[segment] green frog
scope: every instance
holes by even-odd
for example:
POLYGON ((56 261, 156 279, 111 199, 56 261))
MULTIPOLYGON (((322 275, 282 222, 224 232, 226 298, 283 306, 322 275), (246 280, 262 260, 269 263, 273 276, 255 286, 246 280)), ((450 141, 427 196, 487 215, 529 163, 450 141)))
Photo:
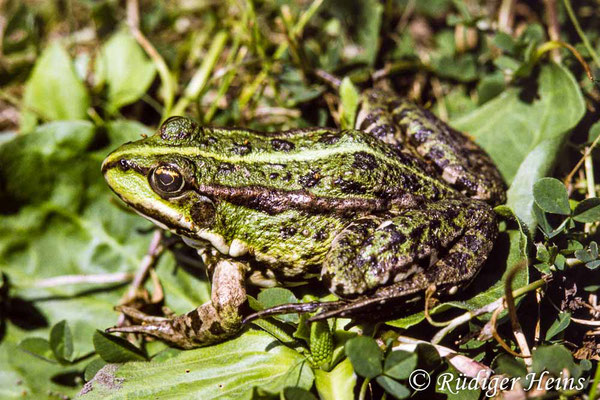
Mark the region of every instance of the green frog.
POLYGON ((187 245, 197 248, 206 265, 212 287, 211 300, 186 314, 169 318, 147 315, 132 307, 121 307, 121 311, 139 325, 115 327, 108 330, 148 334, 181 348, 192 348, 219 342, 239 332, 247 315, 246 284, 273 286, 301 280, 320 281, 341 300, 332 302, 288 305, 254 315, 321 310, 313 320, 338 316, 352 317, 386 309, 390 302, 423 292, 434 285, 439 295, 453 294, 474 279, 491 250, 497 235, 497 219, 492 207, 505 201, 505 188, 501 175, 488 155, 466 135, 453 129, 428 111, 388 91, 372 89, 363 93, 355 129, 308 128, 266 133, 246 129, 202 126, 186 117, 170 117, 153 136, 122 145, 106 158, 101 169, 109 186, 128 206, 160 227, 181 236, 187 245))

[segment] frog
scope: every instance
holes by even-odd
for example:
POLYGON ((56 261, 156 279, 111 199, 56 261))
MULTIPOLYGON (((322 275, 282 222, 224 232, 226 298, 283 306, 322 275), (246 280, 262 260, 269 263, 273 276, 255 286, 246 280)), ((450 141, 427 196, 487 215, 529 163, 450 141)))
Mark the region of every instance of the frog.
POLYGON ((219 343, 238 334, 249 320, 276 313, 318 311, 310 320, 338 317, 352 318, 387 309, 387 304, 402 308, 402 302, 433 288, 438 296, 453 295, 473 281, 487 259, 498 234, 498 222, 493 207, 506 201, 506 188, 501 175, 490 156, 466 134, 454 129, 428 110, 390 90, 372 88, 362 92, 354 130, 319 127, 263 132, 242 128, 204 126, 182 115, 168 118, 153 135, 121 145, 104 159, 101 170, 109 187, 129 207, 159 227, 180 236, 187 245, 196 249, 204 262, 211 285, 210 301, 185 314, 166 317, 146 314, 131 306, 118 308, 133 324, 108 328, 109 332, 137 333, 152 336, 180 348, 188 349, 219 343), (324 286, 340 300, 291 304, 254 313, 248 308, 247 288, 250 284, 264 287, 284 285, 300 282, 324 286))

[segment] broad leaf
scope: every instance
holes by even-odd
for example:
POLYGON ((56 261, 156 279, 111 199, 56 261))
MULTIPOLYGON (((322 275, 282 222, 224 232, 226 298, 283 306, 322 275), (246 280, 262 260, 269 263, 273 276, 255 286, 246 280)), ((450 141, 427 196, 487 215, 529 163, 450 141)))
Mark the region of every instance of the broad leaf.
POLYGON ((538 96, 532 101, 523 100, 521 88, 515 87, 511 88, 471 113, 452 122, 453 126, 474 136, 493 159, 510 187, 508 193, 508 203, 519 217, 531 228, 535 222, 532 209, 533 201, 533 183, 550 172, 566 135, 581 119, 585 111, 584 101, 576 80, 568 70, 559 65, 551 64, 542 66, 538 81, 538 96))
MULTIPOLYGON (((29 134, 16 136, 0 145, 0 270, 8 276, 11 286, 6 319, 7 325, 0 349, 0 398, 15 398, 25 391, 33 397, 44 397, 49 390, 72 398, 79 388, 60 383, 63 375, 81 373, 90 360, 85 360, 71 366, 45 363, 18 349, 17 345, 26 338, 35 337, 48 338, 51 326, 62 320, 68 320, 73 340, 72 359, 76 360, 94 350, 92 338, 96 329, 102 330, 117 323, 118 314, 112 310, 119 301, 125 286, 117 283, 42 285, 44 279, 67 275, 78 276, 135 271, 147 250, 150 235, 146 231, 152 224, 116 205, 115 197, 107 187, 100 171, 100 164, 108 152, 125 141, 133 140, 150 131, 140 124, 121 121, 107 124, 106 130, 96 130, 90 123, 81 121, 63 121, 42 125, 29 134)), ((161 258, 157 271, 167 295, 167 304, 178 313, 188 312, 208 299, 207 283, 181 268, 175 270, 173 257, 167 253, 161 258)), ((199 270, 196 275, 203 276, 205 271, 199 270)))
POLYGON ((104 44, 99 55, 96 60, 96 68, 97 80, 105 81, 108 87, 108 101, 106 107, 109 113, 113 113, 121 107, 136 101, 146 92, 153 80, 156 73, 154 63, 147 57, 142 49, 128 31, 123 30, 113 36, 104 44))
POLYGON ((533 194, 535 202, 543 211, 554 214, 569 215, 571 210, 570 209, 568 195, 566 188, 560 181, 554 178, 542 178, 535 183, 533 187, 533 194))
POLYGON ((54 42, 45 49, 37 61, 33 70, 25 86, 22 115, 22 131, 28 131, 34 127, 38 117, 45 121, 60 120, 74 120, 87 118, 87 110, 90 104, 90 99, 84 85, 76 74, 71 58, 61 44, 54 42))
POLYGON ((600 198, 595 197, 581 201, 575 208, 573 214, 573 219, 578 222, 589 223, 595 222, 600 220, 600 198))
POLYGON ((354 372, 350 359, 346 358, 329 372, 321 370, 315 370, 315 384, 318 392, 321 399, 326 400, 354 400, 354 388, 356 384, 356 375, 354 372))
POLYGON ((358 336, 347 341, 345 345, 345 352, 352 364, 357 374, 366 378, 373 378, 383 372, 382 366, 383 354, 382 352, 373 338, 364 336, 358 336))
POLYGON ((146 361, 146 357, 142 350, 141 350, 123 338, 116 336, 97 330, 93 337, 93 342, 96 353, 107 363, 123 363, 129 361, 146 361))
POLYGON ((214 346, 181 352, 176 356, 161 362, 152 361, 147 363, 128 363, 115 368, 108 368, 108 374, 117 385, 106 384, 111 381, 103 375, 106 367, 98 373, 103 378, 94 380, 84 390, 83 400, 103 399, 109 396, 117 396, 121 398, 140 399, 169 397, 174 398, 203 399, 225 398, 250 399, 255 386, 266 393, 278 393, 286 387, 295 386, 309 390, 315 378, 305 358, 295 351, 278 343, 272 336, 260 331, 251 330, 236 338, 214 346))
POLYGON ((63 363, 71 361, 73 352, 73 343, 72 334, 67 321, 63 320, 53 326, 50 332, 50 346, 56 359, 63 363))

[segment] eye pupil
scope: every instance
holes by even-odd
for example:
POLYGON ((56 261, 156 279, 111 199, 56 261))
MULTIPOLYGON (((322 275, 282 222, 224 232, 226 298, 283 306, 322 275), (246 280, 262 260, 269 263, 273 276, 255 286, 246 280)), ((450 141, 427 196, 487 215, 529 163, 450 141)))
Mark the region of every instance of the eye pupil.
POLYGON ((152 174, 151 180, 151 184, 155 190, 165 193, 170 194, 178 193, 184 186, 184 180, 180 172, 173 167, 166 166, 162 166, 155 169, 152 174))

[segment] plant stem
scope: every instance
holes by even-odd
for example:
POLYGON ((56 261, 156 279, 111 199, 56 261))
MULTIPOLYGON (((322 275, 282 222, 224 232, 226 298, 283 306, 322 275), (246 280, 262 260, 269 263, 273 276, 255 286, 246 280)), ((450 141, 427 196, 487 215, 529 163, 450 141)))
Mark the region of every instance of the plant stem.
POLYGON ((175 105, 170 115, 182 115, 191 101, 196 100, 207 84, 211 73, 217 61, 223 50, 229 35, 225 31, 221 31, 216 34, 213 40, 205 58, 200 67, 193 76, 185 90, 183 96, 175 105))
POLYGON ((574 27, 583 43, 586 48, 590 54, 590 55, 598 67, 600 68, 600 58, 593 48, 584 32, 581 27, 576 17, 571 4, 570 0, 563 0, 563 3, 571 21, 573 23, 574 27))
POLYGON ((596 369, 593 382, 588 396, 590 400, 594 400, 597 398, 597 394, 596 394, 598 386, 600 383, 600 364, 599 364, 596 369))
POLYGON ((359 400, 365 400, 366 394, 367 389, 370 382, 370 378, 365 378, 361 387, 360 393, 359 396, 359 400))
POLYGON ((162 57, 150 42, 143 34, 139 28, 139 9, 137 0, 128 0, 126 5, 127 13, 127 23, 132 34, 136 40, 152 60, 154 63, 161 80, 163 87, 164 102, 163 119, 170 114, 170 112, 175 92, 174 84, 171 73, 166 63, 162 57))

